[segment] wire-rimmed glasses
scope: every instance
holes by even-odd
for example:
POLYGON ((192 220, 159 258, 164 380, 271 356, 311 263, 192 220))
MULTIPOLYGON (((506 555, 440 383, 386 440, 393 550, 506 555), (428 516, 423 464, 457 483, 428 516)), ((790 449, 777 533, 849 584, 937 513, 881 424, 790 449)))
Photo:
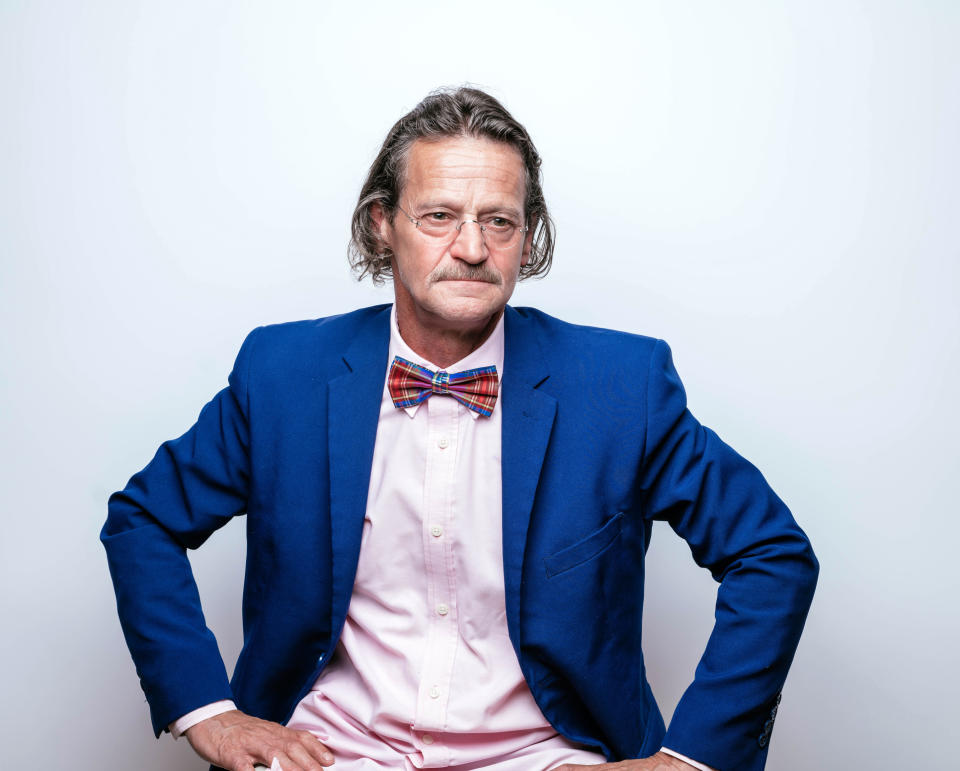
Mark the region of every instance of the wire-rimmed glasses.
POLYGON ((441 240, 453 241, 459 234, 463 224, 474 223, 480 227, 481 235, 488 247, 504 248, 514 245, 529 229, 500 214, 492 214, 476 219, 458 219, 452 214, 442 211, 431 212, 418 219, 409 214, 397 204, 397 209, 424 235, 441 240))

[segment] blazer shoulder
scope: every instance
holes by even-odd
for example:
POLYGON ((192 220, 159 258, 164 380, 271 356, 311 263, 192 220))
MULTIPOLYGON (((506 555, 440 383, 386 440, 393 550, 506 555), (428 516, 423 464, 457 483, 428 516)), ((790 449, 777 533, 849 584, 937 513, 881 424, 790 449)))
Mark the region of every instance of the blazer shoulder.
POLYGON ((358 329, 375 320, 383 314, 388 314, 391 307, 390 303, 357 309, 346 313, 311 319, 297 320, 266 325, 257 328, 253 331, 261 338, 277 344, 290 344, 295 345, 304 341, 328 340, 332 342, 348 342, 358 329))
POLYGON ((564 358, 579 360, 599 358, 611 363, 619 362, 626 366, 646 366, 658 345, 668 349, 666 343, 656 337, 599 327, 576 324, 559 319, 534 308, 519 307, 511 309, 516 313, 517 324, 539 340, 544 351, 549 351, 551 359, 564 358))
POLYGON ((289 371, 306 368, 311 370, 322 369, 335 364, 341 364, 344 351, 354 342, 362 331, 381 324, 387 331, 390 305, 386 304, 363 308, 345 313, 324 317, 265 325, 254 329, 247 337, 242 348, 248 349, 248 355, 259 369, 289 371))

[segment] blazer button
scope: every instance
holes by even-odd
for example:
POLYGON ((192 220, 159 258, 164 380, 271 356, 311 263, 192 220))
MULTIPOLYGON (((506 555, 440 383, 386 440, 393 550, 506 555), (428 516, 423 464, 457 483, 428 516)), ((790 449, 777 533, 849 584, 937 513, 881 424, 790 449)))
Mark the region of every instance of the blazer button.
POLYGON ((765 733, 758 736, 758 743, 761 748, 765 748, 769 741, 769 734, 765 733))

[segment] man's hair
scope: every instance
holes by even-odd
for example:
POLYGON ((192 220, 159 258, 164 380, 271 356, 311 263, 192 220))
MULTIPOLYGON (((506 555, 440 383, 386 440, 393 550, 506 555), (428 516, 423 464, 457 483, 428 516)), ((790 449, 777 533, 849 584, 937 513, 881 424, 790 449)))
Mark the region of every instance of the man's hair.
POLYGON ((454 89, 440 89, 430 94, 392 127, 370 169, 353 214, 351 228, 352 235, 348 251, 351 266, 361 280, 369 274, 375 284, 382 284, 386 278, 392 278, 391 251, 382 241, 371 217, 371 207, 378 203, 392 224, 405 180, 406 166, 411 146, 418 140, 432 141, 463 136, 488 139, 505 143, 518 151, 525 167, 526 184, 525 223, 535 231, 529 261, 520 270, 520 279, 544 275, 549 271, 552 261, 555 233, 543 194, 540 173, 541 159, 526 129, 492 96, 475 88, 462 87, 454 89))

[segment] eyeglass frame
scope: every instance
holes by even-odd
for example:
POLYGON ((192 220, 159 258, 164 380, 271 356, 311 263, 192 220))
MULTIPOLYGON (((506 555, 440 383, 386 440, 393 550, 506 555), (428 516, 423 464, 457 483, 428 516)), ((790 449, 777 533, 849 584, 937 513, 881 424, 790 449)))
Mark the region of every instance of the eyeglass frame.
MULTIPOLYGON (((476 219, 460 219, 459 224, 455 227, 456 237, 451 234, 455 231, 451 231, 450 244, 459 237, 463 225, 471 222, 477 224, 480 229, 482 241, 489 249, 491 245, 486 240, 485 232, 488 228, 476 219)), ((415 218, 407 212, 397 203, 395 206, 415 227, 420 232, 424 232, 421 228, 421 224, 422 220, 415 218)), ((529 232, 529 225, 517 229, 521 235, 529 232)), ((494 248, 506 248, 515 244, 505 244, 502 246, 494 244, 494 248)))

